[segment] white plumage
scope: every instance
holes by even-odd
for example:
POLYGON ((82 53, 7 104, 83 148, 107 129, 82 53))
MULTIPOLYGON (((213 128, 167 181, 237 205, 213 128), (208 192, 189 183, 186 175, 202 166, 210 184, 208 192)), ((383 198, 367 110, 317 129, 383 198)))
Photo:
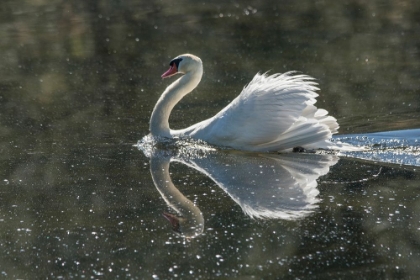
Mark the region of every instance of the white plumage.
POLYGON ((171 110, 179 100, 197 86, 201 79, 203 71, 201 59, 191 54, 185 54, 173 59, 170 64, 171 68, 161 77, 168 77, 178 73, 185 74, 166 89, 157 103, 152 114, 150 128, 152 135, 172 138, 177 137, 189 137, 203 140, 213 145, 229 147, 235 149, 261 152, 282 151, 289 151, 296 147, 301 147, 307 149, 317 149, 352 150, 356 147, 340 143, 333 143, 328 140, 337 132, 339 126, 335 118, 327 115, 327 110, 315 108, 318 87, 311 76, 303 75, 298 75, 293 72, 269 75, 265 74, 257 74, 253 79, 232 102, 213 117, 181 130, 170 130, 168 121, 171 110))

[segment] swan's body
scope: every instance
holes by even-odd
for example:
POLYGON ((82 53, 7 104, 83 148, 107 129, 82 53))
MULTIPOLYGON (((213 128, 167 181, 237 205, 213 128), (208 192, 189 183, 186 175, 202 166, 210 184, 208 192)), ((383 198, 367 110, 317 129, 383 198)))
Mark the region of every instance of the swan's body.
POLYGON ((316 84, 311 77, 304 75, 295 75, 291 72, 271 75, 257 74, 253 79, 231 103, 213 117, 181 130, 170 130, 168 120, 172 109, 183 97, 194 89, 200 82, 203 72, 203 66, 200 58, 190 54, 186 54, 177 57, 170 62, 171 68, 161 76, 165 78, 180 73, 184 75, 168 86, 156 104, 151 117, 150 130, 152 135, 169 138, 186 137, 203 140, 213 145, 229 147, 236 149, 261 152, 280 151, 289 151, 297 146, 306 149, 323 149, 346 150, 354 147, 339 143, 333 143, 329 140, 339 127, 335 117, 327 116, 328 112, 323 109, 317 109, 314 105, 318 96, 316 84))

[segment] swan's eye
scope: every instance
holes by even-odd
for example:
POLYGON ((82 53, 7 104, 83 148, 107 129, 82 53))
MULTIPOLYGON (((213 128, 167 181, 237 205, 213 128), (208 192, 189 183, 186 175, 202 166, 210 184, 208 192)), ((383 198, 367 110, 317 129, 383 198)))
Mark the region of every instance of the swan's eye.
POLYGON ((172 76, 178 73, 179 67, 180 62, 184 59, 180 58, 176 58, 171 61, 170 60, 169 66, 170 64, 170 69, 163 74, 162 75, 161 77, 164 78, 172 76))
POLYGON ((175 65, 177 69, 179 68, 179 64, 182 60, 182 58, 176 58, 174 59, 170 62, 170 66, 173 67, 175 65))

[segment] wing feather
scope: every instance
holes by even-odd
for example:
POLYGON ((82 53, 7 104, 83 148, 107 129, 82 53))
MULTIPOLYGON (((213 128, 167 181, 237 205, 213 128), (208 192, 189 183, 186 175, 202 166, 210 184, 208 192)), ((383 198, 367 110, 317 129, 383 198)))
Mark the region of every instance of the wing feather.
POLYGON ((321 141, 331 137, 331 127, 335 133, 338 125, 335 119, 327 115, 327 111, 315 107, 317 92, 317 84, 312 77, 292 72, 281 74, 256 74, 252 80, 230 104, 213 117, 186 129, 184 133, 216 145, 222 145, 240 149, 255 150, 283 150, 310 143, 321 141))

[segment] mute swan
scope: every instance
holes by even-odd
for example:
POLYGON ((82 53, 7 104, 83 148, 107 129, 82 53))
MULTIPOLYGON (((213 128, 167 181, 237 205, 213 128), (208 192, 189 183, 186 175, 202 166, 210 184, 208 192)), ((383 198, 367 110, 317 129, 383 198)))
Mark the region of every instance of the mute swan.
POLYGON ((150 131, 152 136, 170 138, 187 137, 203 140, 212 145, 228 147, 235 149, 260 152, 289 151, 296 147, 307 149, 353 150, 357 148, 343 143, 334 143, 329 140, 339 127, 335 118, 327 115, 327 110, 315 108, 318 87, 311 76, 303 75, 296 75, 292 72, 271 75, 263 74, 256 74, 252 80, 233 101, 213 117, 181 130, 174 130, 170 129, 168 120, 171 112, 175 105, 198 85, 203 75, 203 65, 200 58, 191 54, 183 54, 170 61, 170 68, 161 77, 166 78, 179 73, 183 75, 166 88, 156 104, 152 113, 150 123, 150 131))

